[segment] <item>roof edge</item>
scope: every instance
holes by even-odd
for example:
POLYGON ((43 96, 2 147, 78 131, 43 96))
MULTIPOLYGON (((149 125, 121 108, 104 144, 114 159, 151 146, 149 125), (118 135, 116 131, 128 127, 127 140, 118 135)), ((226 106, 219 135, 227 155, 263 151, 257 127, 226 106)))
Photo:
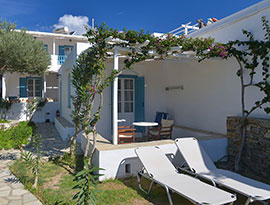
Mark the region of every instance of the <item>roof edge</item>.
POLYGON ((244 18, 252 15, 268 8, 270 8, 270 0, 265 0, 263 1, 246 8, 241 10, 214 23, 207 26, 188 35, 186 36, 188 37, 195 38, 205 34, 211 31, 234 23, 244 18))

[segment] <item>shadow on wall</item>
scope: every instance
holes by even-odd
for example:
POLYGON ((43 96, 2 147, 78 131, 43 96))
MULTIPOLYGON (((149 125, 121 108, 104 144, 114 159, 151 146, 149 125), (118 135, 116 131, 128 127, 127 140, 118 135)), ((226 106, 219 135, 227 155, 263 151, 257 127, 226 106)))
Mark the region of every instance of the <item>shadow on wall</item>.
POLYGON ((27 120, 26 115, 26 103, 12 103, 11 108, 8 110, 7 115, 7 119, 10 120, 16 120, 23 121, 27 120))
MULTIPOLYGON (((121 161, 118 167, 117 173, 116 174, 116 178, 121 178, 125 177, 134 176, 140 171, 141 171, 143 166, 138 157, 134 157, 130 158, 127 158, 121 161)), ((184 159, 179 151, 177 151, 175 155, 173 153, 167 154, 166 155, 175 167, 176 168, 184 164, 185 163, 184 159)), ((151 154, 150 152, 149 154, 151 154)))
MULTIPOLYGON (((37 108, 36 112, 35 112, 33 117, 33 121, 36 122, 40 123, 48 121, 50 122, 54 122, 54 118, 56 117, 56 110, 59 110, 59 103, 57 102, 48 102, 41 108, 37 108)), ((23 121, 27 120, 26 102, 22 102, 24 103, 13 103, 7 113, 7 119, 10 120, 14 120, 23 121)))

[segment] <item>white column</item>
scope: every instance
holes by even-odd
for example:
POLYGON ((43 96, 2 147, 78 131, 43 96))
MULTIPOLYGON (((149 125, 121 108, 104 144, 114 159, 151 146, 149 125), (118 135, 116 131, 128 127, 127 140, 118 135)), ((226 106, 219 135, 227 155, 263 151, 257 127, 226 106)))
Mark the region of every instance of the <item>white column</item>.
MULTIPOLYGON (((113 144, 116 145, 118 144, 118 78, 117 76, 114 80, 113 85, 113 118, 112 117, 113 121, 113 144)), ((114 51, 114 70, 118 70, 118 51, 116 48, 114 51)))
POLYGON ((46 89, 47 85, 46 80, 46 75, 44 75, 43 78, 43 98, 46 98, 46 89))
POLYGON ((57 54, 56 53, 56 47, 55 38, 53 38, 53 55, 57 54))
POLYGON ((7 74, 3 74, 2 77, 2 98, 5 99, 6 99, 7 92, 6 91, 6 80, 7 74))

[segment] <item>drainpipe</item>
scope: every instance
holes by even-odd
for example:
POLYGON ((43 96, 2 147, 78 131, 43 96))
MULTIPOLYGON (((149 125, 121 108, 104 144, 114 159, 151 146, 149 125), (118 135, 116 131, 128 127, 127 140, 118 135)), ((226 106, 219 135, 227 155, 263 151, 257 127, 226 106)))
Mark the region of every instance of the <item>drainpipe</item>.
MULTIPOLYGON (((113 114, 113 144, 116 145, 118 144, 118 78, 117 76, 114 80, 113 85, 113 114)), ((114 70, 118 70, 118 52, 117 48, 115 48, 114 53, 114 70)))

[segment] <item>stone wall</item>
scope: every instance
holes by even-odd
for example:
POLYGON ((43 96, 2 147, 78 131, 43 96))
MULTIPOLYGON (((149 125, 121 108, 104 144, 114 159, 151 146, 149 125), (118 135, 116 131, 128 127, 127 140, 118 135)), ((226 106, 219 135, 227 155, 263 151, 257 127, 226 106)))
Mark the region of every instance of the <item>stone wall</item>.
MULTIPOLYGON (((265 177, 270 177, 270 119, 253 118, 249 118, 248 121, 246 140, 246 144, 241 160, 242 164, 239 166, 247 166, 255 172, 265 177)), ((227 126, 228 148, 228 155, 233 157, 228 159, 234 160, 233 159, 238 152, 241 142, 241 125, 242 117, 227 117, 227 126)))

